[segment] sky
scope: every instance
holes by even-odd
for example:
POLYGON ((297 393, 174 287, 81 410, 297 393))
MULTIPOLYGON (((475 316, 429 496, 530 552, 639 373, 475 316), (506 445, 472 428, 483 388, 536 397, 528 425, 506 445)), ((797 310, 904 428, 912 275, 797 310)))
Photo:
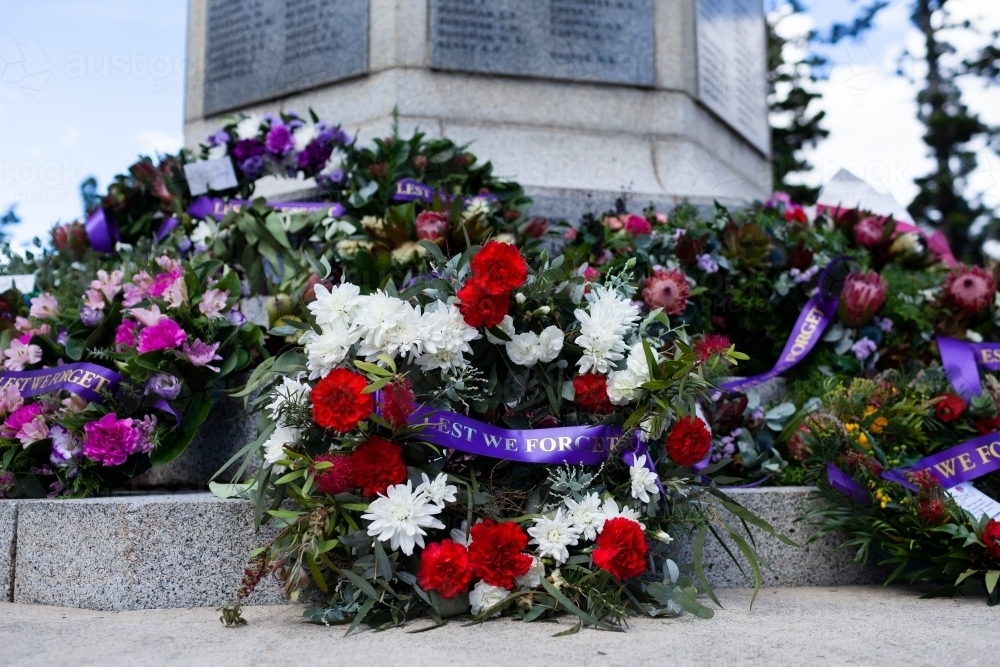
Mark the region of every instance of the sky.
MULTIPOLYGON (((12 203, 24 221, 14 232, 15 241, 22 245, 57 223, 81 216, 79 182, 91 174, 98 179, 100 192, 139 155, 178 150, 182 143, 187 0, 35 0, 31 2, 6 2, 0 12, 0 214, 12 203)), ((805 180, 822 184, 844 166, 905 204, 917 192, 912 179, 930 168, 915 115, 914 85, 895 75, 898 56, 908 46, 919 50, 919 37, 909 23, 904 0, 895 0, 862 44, 845 43, 824 50, 832 64, 829 79, 819 84, 831 136, 809 155, 816 168, 805 180)), ((783 28, 790 33, 849 17, 858 5, 850 0, 805 0, 810 15, 783 28)), ((1000 163, 994 153, 982 151, 972 187, 991 205, 1000 205, 1000 163)), ((972 87, 965 91, 969 106, 987 121, 1000 124, 1000 92, 994 87, 972 87)), ((981 0, 952 0, 959 12, 986 28, 1000 28, 1000 3, 981 0)), ((975 39, 964 35, 962 43, 972 48, 975 39)))

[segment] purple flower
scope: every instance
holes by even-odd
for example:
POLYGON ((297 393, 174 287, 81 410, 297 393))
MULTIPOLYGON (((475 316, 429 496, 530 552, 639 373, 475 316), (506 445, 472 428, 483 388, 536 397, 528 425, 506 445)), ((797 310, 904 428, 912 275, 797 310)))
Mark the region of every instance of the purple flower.
POLYGON ((139 336, 138 353, 143 354, 147 352, 166 349, 175 349, 186 341, 186 334, 178 324, 169 318, 163 318, 156 324, 143 329, 139 336))
POLYGON ((279 156, 283 156, 290 152, 294 146, 294 140, 288 127, 282 124, 274 124, 268 132, 265 139, 265 146, 269 153, 279 156))
POLYGON ((332 148, 329 142, 317 139, 309 143, 297 156, 297 163, 300 168, 309 175, 317 173, 326 163, 329 159, 332 153, 332 148))
POLYGON ((249 159, 263 156, 265 152, 265 147, 261 142, 256 139, 243 139, 236 142, 232 151, 232 155, 239 164, 249 159))
POLYGON ((246 318, 239 309, 240 308, 235 304, 227 315, 227 319, 233 326, 242 327, 246 322, 246 318))
POLYGON ((68 329, 61 329, 57 335, 56 340, 57 344, 64 346, 68 340, 68 329))
POLYGON ((701 254, 697 260, 697 266, 706 273, 711 274, 718 272, 720 266, 715 262, 714 262, 709 254, 701 254))
POLYGON ((135 453, 139 447, 141 434, 133 425, 133 419, 118 420, 115 413, 105 414, 99 421, 87 423, 84 427, 85 435, 83 445, 83 454, 88 458, 105 466, 114 466, 123 464, 129 456, 135 453))
POLYGON ((136 447, 136 451, 147 454, 153 449, 153 437, 157 424, 155 415, 146 415, 142 422, 138 421, 134 422, 135 428, 139 435, 139 439, 136 447))
POLYGON ((255 180, 264 174, 264 162, 263 157, 256 156, 248 159, 240 163, 239 164, 241 170, 246 178, 253 180, 255 180))
POLYGON ((7 498, 10 491, 14 486, 15 479, 13 473, 4 472, 0 472, 0 499, 7 498))
POLYGON ((877 317, 873 320, 880 330, 885 333, 888 333, 892 331, 894 327, 893 321, 889 318, 881 318, 877 317))
POLYGON ((84 326, 91 327, 98 326, 104 319, 105 315, 103 311, 84 306, 80 311, 80 316, 81 322, 84 326))
POLYGON ((228 144, 230 139, 229 134, 223 128, 208 136, 207 141, 208 145, 213 147, 228 144))
POLYGON ((52 464, 58 467, 68 467, 74 464, 76 460, 81 454, 81 443, 74 433, 69 431, 61 425, 53 425, 49 431, 49 436, 52 441, 52 450, 50 456, 50 460, 52 464))
POLYGON ((159 396, 167 400, 173 400, 177 398, 181 390, 182 385, 179 379, 175 376, 163 373, 156 373, 147 380, 145 391, 146 395, 153 394, 159 396))
POLYGON ((208 344, 196 339, 193 344, 184 343, 181 356, 187 359, 193 366, 200 367, 204 366, 216 372, 219 372, 219 368, 208 365, 212 361, 222 360, 222 357, 216 354, 221 342, 208 344))
POLYGON ((873 341, 867 338, 862 338, 851 346, 851 351, 854 353, 858 360, 863 361, 873 354, 877 348, 877 344, 873 341))

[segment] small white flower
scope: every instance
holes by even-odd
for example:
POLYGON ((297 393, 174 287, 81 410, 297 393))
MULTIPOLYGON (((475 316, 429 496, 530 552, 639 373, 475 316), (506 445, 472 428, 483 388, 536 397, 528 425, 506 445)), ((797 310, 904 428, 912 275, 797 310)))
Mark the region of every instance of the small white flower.
POLYGON ((656 533, 655 538, 659 541, 665 544, 670 544, 674 539, 665 531, 661 530, 656 533))
MULTIPOLYGON (((506 334, 512 340, 515 334, 515 330, 513 322, 513 318, 509 315, 505 315, 502 321, 497 327, 506 334)), ((502 340, 494 336, 487 330, 486 335, 487 340, 495 345, 506 345, 509 341, 502 340)))
POLYGON ((300 432, 296 429, 286 426, 278 425, 263 446, 264 450, 264 460, 265 464, 273 466, 272 471, 279 473, 285 471, 285 466, 281 465, 275 465, 277 461, 285 459, 286 457, 285 449, 295 445, 300 436, 300 432))
POLYGON ((193 245, 203 247, 207 247, 211 244, 216 233, 212 225, 206 221, 203 220, 194 228, 189 237, 193 245))
POLYGON ((515 578, 515 583, 518 587, 526 589, 533 589, 538 587, 544 574, 544 565, 539 558, 532 556, 532 564, 524 575, 515 578))
POLYGON ((384 542, 389 541, 392 550, 400 550, 406 555, 412 555, 415 546, 424 547, 425 528, 445 528, 444 524, 434 517, 442 508, 432 502, 424 492, 412 489, 412 483, 408 481, 405 485, 399 484, 388 487, 385 496, 381 495, 369 505, 368 512, 361 517, 371 521, 367 531, 368 535, 384 542))
POLYGON ((564 337, 562 330, 555 326, 549 326, 543 330, 539 336, 540 350, 540 361, 547 363, 556 359, 559 355, 563 347, 564 337))
POLYGON ((519 305, 523 305, 526 301, 526 296, 522 293, 519 292, 515 294, 515 300, 519 305))
POLYGON ((616 501, 612 498, 608 498, 603 504, 601 510, 605 518, 605 522, 614 518, 623 518, 634 521, 645 531, 645 525, 639 521, 641 514, 637 511, 623 504, 620 511, 616 501))
POLYGON ((315 124, 309 123, 298 127, 293 134, 294 144, 294 149, 297 153, 302 151, 317 137, 318 130, 315 124))
POLYGON ((236 125, 235 130, 238 140, 250 139, 256 137, 260 128, 260 116, 252 115, 243 119, 236 125))
MULTIPOLYGON (((478 581, 470 593, 469 598, 472 614, 477 615, 497 604, 503 601, 507 596, 509 592, 507 589, 490 585, 483 581, 478 581)), ((492 616, 497 616, 501 613, 499 611, 492 616)))
POLYGON ((645 467, 647 460, 647 455, 644 454, 635 459, 634 463, 630 466, 629 471, 631 486, 630 492, 633 498, 638 499, 645 503, 650 503, 650 498, 649 493, 656 493, 658 490, 657 485, 658 477, 656 474, 645 467))
POLYGON ((582 501, 578 502, 568 498, 564 501, 575 524, 587 540, 594 540, 603 527, 605 519, 601 511, 601 502, 597 492, 592 492, 584 497, 582 501))
POLYGON ((644 381, 631 371, 627 369, 613 372, 608 376, 607 385, 607 391, 609 399, 614 405, 624 405, 638 399, 639 395, 639 385, 644 381))
POLYGON ((577 545, 581 532, 561 506, 552 518, 543 516, 534 520, 535 525, 528 529, 527 533, 533 537, 532 542, 539 546, 539 555, 552 557, 559 564, 565 562, 569 557, 567 546, 577 545))
POLYGON ((418 486, 416 491, 425 493, 432 503, 442 507, 448 502, 452 503, 456 502, 456 497, 457 487, 447 483, 447 475, 443 473, 438 474, 432 482, 426 473, 421 473, 423 483, 418 486))
MULTIPOLYGON (((460 528, 450 530, 450 539, 457 544, 467 547, 472 543, 471 533, 467 521, 463 520, 460 528)), ((477 523, 481 521, 480 519, 477 523)))
POLYGON ((506 348, 508 355, 513 363, 526 367, 531 367, 538 363, 542 350, 539 341, 539 336, 533 331, 514 335, 511 342, 507 343, 506 348))
POLYGON ((282 413, 287 404, 308 405, 311 388, 309 384, 300 381, 286 376, 282 378, 282 384, 276 388, 272 394, 272 401, 266 408, 272 419, 281 423, 282 413))
POLYGON ((149 309, 141 308, 130 308, 129 313, 139 321, 143 325, 147 327, 154 326, 162 319, 166 318, 166 315, 160 312, 158 305, 152 304, 149 309))
POLYGON ((212 319, 220 315, 225 308, 229 297, 228 291, 216 289, 210 289, 205 292, 199 305, 199 311, 209 319, 212 319))
POLYGON ((346 330, 338 328, 329 328, 319 335, 310 332, 307 337, 305 347, 307 358, 307 366, 310 372, 310 379, 322 378, 328 374, 345 359, 353 342, 349 337, 346 330))

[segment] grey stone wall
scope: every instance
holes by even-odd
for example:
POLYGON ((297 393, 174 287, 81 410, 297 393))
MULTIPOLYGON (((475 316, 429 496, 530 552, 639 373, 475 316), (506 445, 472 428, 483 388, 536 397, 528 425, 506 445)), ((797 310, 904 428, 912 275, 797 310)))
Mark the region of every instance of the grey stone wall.
POLYGON ((17 511, 19 502, 10 500, 0 500, 0 600, 11 601, 12 597, 16 542, 17 511))

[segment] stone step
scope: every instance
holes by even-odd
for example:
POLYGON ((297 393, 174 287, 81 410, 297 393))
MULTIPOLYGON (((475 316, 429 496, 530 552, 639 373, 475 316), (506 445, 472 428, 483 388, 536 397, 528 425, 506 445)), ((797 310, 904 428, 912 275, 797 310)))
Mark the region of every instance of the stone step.
MULTIPOLYGON (((218 606, 231 598, 240 580, 248 553, 267 538, 253 535, 253 513, 249 502, 218 499, 206 493, 130 496, 77 500, 0 501, 0 576, 8 576, 3 591, 15 602, 116 611, 137 609, 218 606), (5 567, 4 554, 14 552, 9 566, 5 567)), ((835 586, 877 582, 881 573, 871 568, 863 570, 850 561, 850 553, 835 548, 843 540, 831 535, 800 549, 789 547, 755 530, 757 549, 769 567, 764 572, 765 586, 835 586)), ((810 487, 734 489, 730 495, 793 539, 803 543, 810 531, 796 520, 809 506, 810 487)), ((742 587, 752 583, 752 577, 742 574, 714 539, 706 541, 705 558, 707 575, 714 588, 742 587)), ((272 585, 263 584, 248 602, 252 604, 275 603, 282 599, 272 585)), ((678 561, 690 561, 690 546, 682 548, 678 561)))

